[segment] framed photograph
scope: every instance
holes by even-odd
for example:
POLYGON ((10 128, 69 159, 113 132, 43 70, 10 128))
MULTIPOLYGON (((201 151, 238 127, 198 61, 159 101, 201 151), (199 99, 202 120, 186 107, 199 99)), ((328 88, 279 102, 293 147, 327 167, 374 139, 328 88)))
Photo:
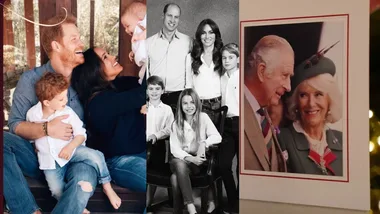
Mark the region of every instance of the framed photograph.
POLYGON ((241 97, 240 144, 240 178, 241 184, 240 195, 241 199, 248 199, 366 210, 369 210, 369 179, 368 164, 368 87, 354 87, 358 85, 368 85, 368 45, 369 41, 368 28, 368 20, 360 17, 368 17, 368 2, 357 5, 344 5, 343 1, 329 2, 329 10, 322 6, 328 1, 320 1, 311 5, 305 1, 291 1, 286 3, 270 1, 260 3, 260 7, 254 6, 251 2, 242 0, 240 4, 241 83, 240 93, 241 97))

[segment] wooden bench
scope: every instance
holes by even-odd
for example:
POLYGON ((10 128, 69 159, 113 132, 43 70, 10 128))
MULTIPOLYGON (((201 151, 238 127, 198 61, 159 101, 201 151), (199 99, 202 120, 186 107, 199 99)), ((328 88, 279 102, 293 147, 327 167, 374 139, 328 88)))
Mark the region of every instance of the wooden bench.
MULTIPOLYGON (((122 200, 122 205, 118 210, 114 210, 107 197, 103 192, 101 186, 97 187, 94 194, 90 199, 88 203, 87 208, 91 213, 98 212, 105 213, 103 212, 120 213, 142 213, 145 208, 145 199, 146 195, 145 192, 133 192, 127 189, 118 186, 114 184, 112 185, 115 191, 119 196, 122 200)), ((56 204, 56 200, 52 197, 50 192, 46 183, 35 179, 27 178, 28 183, 37 203, 44 212, 51 212, 56 204)))

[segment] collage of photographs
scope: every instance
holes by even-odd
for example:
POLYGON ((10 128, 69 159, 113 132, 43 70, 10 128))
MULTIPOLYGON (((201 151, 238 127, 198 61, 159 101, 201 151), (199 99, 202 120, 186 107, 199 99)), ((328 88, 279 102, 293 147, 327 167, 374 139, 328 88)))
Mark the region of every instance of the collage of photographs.
POLYGON ((377 2, 380 8, 380 0, 367 0, 349 5, 343 0, 322 0, 311 7, 306 0, 291 0, 291 5, 299 5, 302 10, 291 7, 285 2, 272 0, 1 0, 3 43, 1 52, 3 67, 3 143, 0 147, 1 160, 0 214, 109 214, 113 213, 186 214, 206 213, 223 214, 250 213, 254 214, 287 213, 351 213, 380 213, 380 184, 377 192, 373 185, 377 178, 372 169, 372 151, 368 152, 368 141, 370 130, 368 125, 369 93, 369 31, 369 16, 376 13, 380 24, 379 9, 367 10, 377 2), (309 212, 305 208, 279 208, 287 204, 294 206, 316 206, 309 212), (248 204, 252 201, 270 203, 265 206, 248 204), (318 211, 322 207, 342 210, 318 211), (326 4, 331 4, 330 10, 324 10, 326 4))

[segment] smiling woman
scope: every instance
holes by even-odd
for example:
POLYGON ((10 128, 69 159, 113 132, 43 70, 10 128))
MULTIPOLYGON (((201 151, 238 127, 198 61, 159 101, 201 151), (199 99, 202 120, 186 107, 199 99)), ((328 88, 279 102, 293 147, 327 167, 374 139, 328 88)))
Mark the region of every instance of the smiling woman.
POLYGON ((103 48, 91 48, 83 53, 85 61, 74 69, 71 80, 71 84, 78 94, 79 99, 84 107, 86 127, 88 134, 87 146, 99 150, 104 154, 110 174, 113 178, 113 182, 119 186, 135 191, 145 193, 146 189, 146 155, 145 118, 139 111, 146 102, 146 83, 145 76, 141 86, 138 82, 138 78, 129 76, 117 77, 123 69, 119 64, 115 57, 109 54, 103 48))
POLYGON ((119 75, 123 69, 123 67, 118 63, 117 58, 117 57, 111 55, 103 49, 101 48, 94 48, 95 53, 99 56, 102 61, 102 63, 101 65, 104 72, 103 74, 105 79, 111 81, 115 79, 117 75, 119 75))
POLYGON ((323 56, 311 64, 309 59, 296 67, 294 76, 292 79, 292 87, 294 89, 288 103, 289 107, 288 112, 289 118, 294 121, 289 127, 281 129, 279 136, 279 140, 282 148, 288 155, 288 171, 293 173, 316 174, 338 176, 343 176, 342 136, 342 132, 330 129, 326 123, 334 123, 341 119, 342 115, 342 104, 340 92, 334 78, 335 72, 335 63, 330 59, 323 56))
POLYGON ((192 70, 192 77, 193 87, 201 99, 202 105, 202 111, 208 114, 212 121, 216 123, 218 115, 213 112, 221 107, 221 84, 220 77, 223 75, 221 49, 223 45, 221 34, 218 26, 212 19, 204 19, 199 24, 195 34, 195 38, 193 48, 187 61, 187 68, 192 70))

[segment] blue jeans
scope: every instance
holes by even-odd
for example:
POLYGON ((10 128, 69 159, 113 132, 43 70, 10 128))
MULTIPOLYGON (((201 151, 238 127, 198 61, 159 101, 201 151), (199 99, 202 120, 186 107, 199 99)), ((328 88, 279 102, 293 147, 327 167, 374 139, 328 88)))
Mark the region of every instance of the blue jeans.
MULTIPOLYGON (((79 146, 75 151, 72 157, 68 163, 75 163, 82 162, 87 164, 93 167, 97 170, 99 181, 100 184, 109 183, 111 179, 107 166, 105 162, 104 155, 100 151, 89 148, 85 146, 79 146)), ((55 197, 58 201, 61 196, 64 189, 65 184, 65 180, 64 180, 67 169, 69 165, 67 164, 61 167, 56 163, 56 169, 48 170, 44 170, 45 177, 53 197, 55 197)))
MULTIPOLYGON (((30 177, 37 179, 43 179, 43 174, 39 169, 37 157, 33 147, 30 142, 16 135, 7 132, 3 132, 4 138, 4 143, 3 161, 4 159, 3 177, 4 197, 12 214, 29 214, 39 210, 39 208, 29 188, 24 175, 30 177)), ((73 163, 68 166, 65 178, 67 182, 62 195, 51 214, 81 214, 86 206, 89 198, 92 196, 97 184, 97 174, 94 168, 84 163, 73 163), (81 186, 77 183, 81 181, 87 181, 94 187, 92 192, 83 191, 81 186)))
MULTIPOLYGON (((106 160, 113 182, 119 186, 129 189, 133 191, 144 192, 146 193, 146 152, 135 155, 128 155, 113 157, 106 160)), ((143 213, 146 213, 146 209, 145 209, 143 213)))
POLYGON ((130 190, 140 192, 146 192, 146 154, 144 151, 143 153, 134 155, 128 155, 118 156, 106 159, 109 171, 112 178, 113 182, 119 186, 130 189, 130 190))

